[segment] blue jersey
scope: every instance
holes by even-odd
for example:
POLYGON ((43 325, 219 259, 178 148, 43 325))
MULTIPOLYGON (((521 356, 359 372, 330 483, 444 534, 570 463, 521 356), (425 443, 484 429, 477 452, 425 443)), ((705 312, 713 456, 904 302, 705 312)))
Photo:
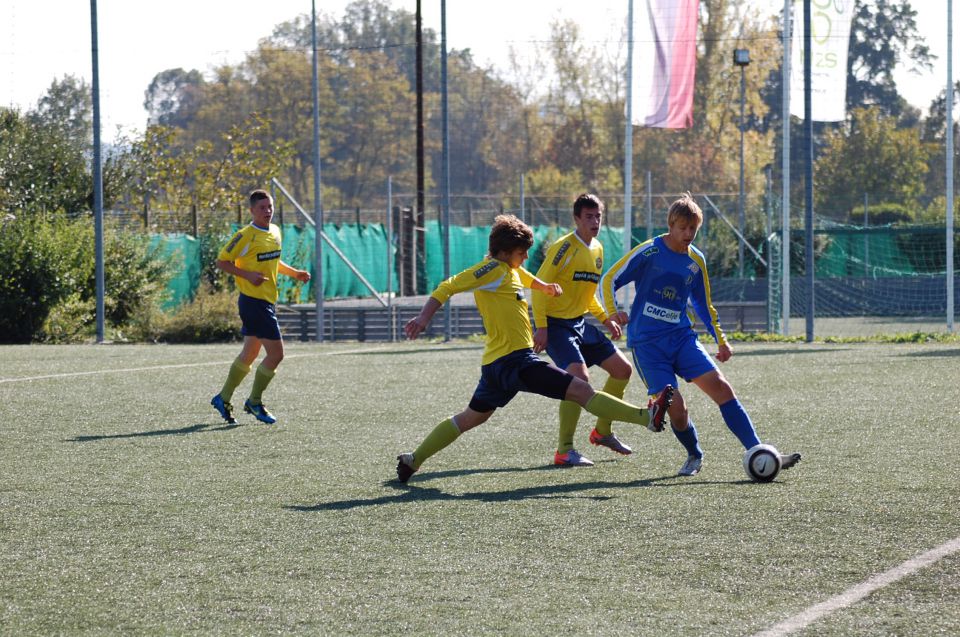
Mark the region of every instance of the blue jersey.
POLYGON ((602 278, 600 288, 601 302, 608 315, 616 312, 615 291, 630 283, 634 284, 636 294, 631 311, 627 334, 628 346, 634 347, 646 340, 669 336, 679 331, 690 331, 693 327, 688 305, 692 307, 716 342, 721 345, 727 344, 716 311, 711 302, 709 279, 703 254, 691 245, 687 253, 673 252, 664 241, 664 234, 638 245, 616 262, 602 278))

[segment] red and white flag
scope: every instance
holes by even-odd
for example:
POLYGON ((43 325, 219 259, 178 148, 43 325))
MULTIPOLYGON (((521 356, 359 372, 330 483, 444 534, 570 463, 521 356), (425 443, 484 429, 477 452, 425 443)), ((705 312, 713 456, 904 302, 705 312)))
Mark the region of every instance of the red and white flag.
POLYGON ((697 20, 699 0, 646 0, 646 11, 640 10, 634 21, 634 53, 632 87, 632 117, 634 125, 667 128, 689 128, 693 121, 693 103, 696 57, 697 20))

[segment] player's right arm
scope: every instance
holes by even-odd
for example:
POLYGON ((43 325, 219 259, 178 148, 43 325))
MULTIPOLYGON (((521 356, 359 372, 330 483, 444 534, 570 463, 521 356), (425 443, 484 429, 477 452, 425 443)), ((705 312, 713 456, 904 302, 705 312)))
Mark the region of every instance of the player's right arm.
POLYGON ((635 247, 617 261, 611 267, 602 277, 599 288, 601 306, 608 316, 622 325, 625 321, 620 320, 626 318, 626 313, 617 309, 615 294, 618 289, 640 277, 646 268, 648 260, 645 251, 652 245, 650 240, 635 247))
POLYGON ((408 338, 414 339, 427 328, 436 312, 454 294, 490 285, 494 285, 503 277, 502 263, 493 259, 488 259, 480 262, 440 283, 425 303, 418 316, 411 320, 405 325, 404 330, 408 338))

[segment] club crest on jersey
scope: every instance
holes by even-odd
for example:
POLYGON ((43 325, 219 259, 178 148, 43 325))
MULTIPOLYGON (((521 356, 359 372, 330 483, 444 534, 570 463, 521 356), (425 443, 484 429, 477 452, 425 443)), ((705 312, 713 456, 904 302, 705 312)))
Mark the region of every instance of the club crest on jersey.
POLYGON ((482 277, 498 267, 499 262, 495 260, 492 260, 480 268, 474 271, 473 275, 478 279, 482 277))
POLYGON ((602 258, 598 256, 595 262, 596 267, 598 270, 602 270, 602 258))
POLYGON ((563 242, 565 243, 561 246, 553 260, 552 263, 555 266, 559 264, 565 254, 569 249, 571 245, 570 242, 563 242))
POLYGON ((677 299, 677 291, 674 287, 670 286, 665 286, 660 292, 661 297, 672 301, 677 299))
POLYGON ((262 262, 263 261, 267 261, 275 259, 279 259, 281 255, 281 251, 278 250, 270 252, 257 254, 257 260, 262 262))
POLYGON ((698 273, 700 270, 698 263, 692 262, 687 267, 694 275, 698 273))
POLYGON ((573 274, 572 279, 574 281, 590 281, 598 284, 600 280, 600 275, 596 273, 592 272, 577 271, 573 274))

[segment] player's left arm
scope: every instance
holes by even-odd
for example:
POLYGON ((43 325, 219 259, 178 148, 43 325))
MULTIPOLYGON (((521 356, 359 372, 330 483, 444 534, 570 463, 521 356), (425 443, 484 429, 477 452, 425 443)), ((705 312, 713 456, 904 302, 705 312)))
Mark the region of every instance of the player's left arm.
POLYGON ((294 278, 302 282, 307 282, 312 278, 307 270, 301 270, 293 267, 281 260, 280 259, 278 266, 278 273, 294 278))
POLYGON ((710 292, 709 278, 704 260, 697 260, 701 270, 695 277, 691 287, 691 304, 700 319, 704 324, 708 332, 714 339, 718 346, 717 360, 724 362, 730 359, 733 353, 732 349, 727 342, 722 328, 719 321, 718 314, 712 303, 710 292))

